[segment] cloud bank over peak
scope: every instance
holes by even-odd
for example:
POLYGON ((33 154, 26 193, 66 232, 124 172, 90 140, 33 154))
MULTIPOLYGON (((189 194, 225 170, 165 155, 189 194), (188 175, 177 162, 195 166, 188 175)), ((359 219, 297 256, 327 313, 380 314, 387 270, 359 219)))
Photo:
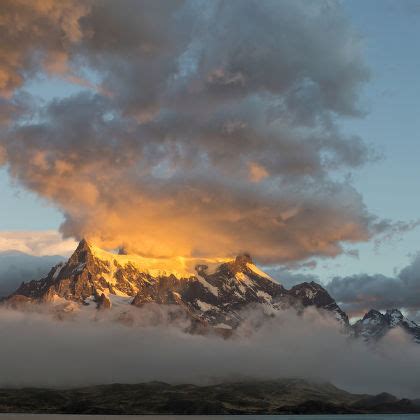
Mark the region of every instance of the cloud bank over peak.
POLYGON ((364 241, 396 229, 394 223, 378 219, 367 210, 361 197, 344 175, 370 161, 375 155, 359 137, 344 135, 339 128, 339 119, 364 115, 358 101, 359 92, 370 76, 363 59, 359 37, 352 31, 339 2, 327 0, 309 4, 305 1, 143 1, 129 2, 129 7, 114 1, 3 1, 0 56, 5 57, 0 66, 1 117, 0 162, 8 167, 11 176, 58 207, 66 217, 60 231, 67 237, 87 237, 102 247, 123 247, 133 252, 156 256, 230 256, 247 250, 265 264, 303 260, 313 256, 334 257, 343 251, 343 243, 364 241), (44 103, 25 92, 25 82, 55 75, 85 88, 78 94, 44 103))

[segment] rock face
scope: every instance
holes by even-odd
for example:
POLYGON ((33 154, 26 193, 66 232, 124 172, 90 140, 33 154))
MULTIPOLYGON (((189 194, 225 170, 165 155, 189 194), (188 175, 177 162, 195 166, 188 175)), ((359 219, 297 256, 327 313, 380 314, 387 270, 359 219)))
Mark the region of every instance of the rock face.
POLYGON ((298 307, 315 306, 320 309, 330 312, 344 324, 348 324, 348 319, 328 293, 317 283, 304 283, 295 287, 289 291, 254 265, 250 255, 242 255, 233 260, 216 261, 212 260, 180 259, 171 260, 159 259, 148 259, 123 253, 113 254, 100 249, 82 240, 73 254, 66 263, 61 263, 52 268, 48 275, 43 279, 22 284, 17 291, 6 299, 6 303, 16 306, 22 303, 51 303, 69 301, 83 305, 96 304, 97 309, 110 309, 116 301, 140 307, 148 303, 176 305, 191 318, 203 324, 218 328, 229 329, 237 327, 241 321, 241 310, 248 306, 258 305, 268 312, 282 309, 291 305, 298 307))
POLYGON ((363 318, 355 323, 353 327, 356 336, 362 337, 365 341, 374 341, 383 337, 391 330, 398 327, 402 328, 407 333, 411 336, 415 342, 420 343, 420 326, 404 317, 402 313, 397 309, 392 309, 383 314, 376 310, 371 310, 365 314, 363 318))

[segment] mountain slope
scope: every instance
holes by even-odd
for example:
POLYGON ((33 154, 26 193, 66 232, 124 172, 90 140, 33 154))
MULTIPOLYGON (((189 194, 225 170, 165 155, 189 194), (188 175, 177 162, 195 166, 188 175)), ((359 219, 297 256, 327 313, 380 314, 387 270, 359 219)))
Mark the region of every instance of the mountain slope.
POLYGON ((187 385, 171 385, 160 382, 153 382, 131 385, 115 384, 68 390, 27 388, 23 389, 0 389, 0 411, 6 413, 40 413, 95 414, 202 414, 252 414, 256 415, 271 414, 339 414, 349 413, 353 414, 382 413, 420 413, 420 405, 415 400, 400 399, 385 393, 374 396, 353 394, 342 390, 328 383, 306 381, 301 379, 283 379, 279 380, 239 382, 205 386, 187 385))
POLYGON ((64 301, 86 306, 91 305, 99 309, 111 308, 122 302, 136 306, 141 306, 150 303, 175 305, 192 319, 202 324, 225 329, 231 329, 237 327, 241 321, 241 310, 252 305, 260 305, 267 313, 291 306, 301 308, 313 305, 332 314, 344 324, 348 324, 348 318, 324 289, 315 283, 303 283, 289 291, 255 266, 251 258, 247 255, 238 256, 235 260, 213 260, 180 258, 170 259, 150 259, 137 256, 113 254, 100 249, 82 240, 69 260, 54 267, 45 278, 24 284, 14 293, 5 300, 7 304, 15 306, 24 303, 60 303, 64 301))

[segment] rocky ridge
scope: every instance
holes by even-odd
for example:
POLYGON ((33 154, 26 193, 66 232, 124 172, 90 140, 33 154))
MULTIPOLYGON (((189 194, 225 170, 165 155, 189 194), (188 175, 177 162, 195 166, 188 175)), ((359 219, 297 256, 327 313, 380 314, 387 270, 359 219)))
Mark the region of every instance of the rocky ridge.
POLYGON ((196 327, 209 327, 229 331, 239 326, 243 318, 243 309, 252 307, 261 309, 268 317, 277 311, 292 307, 301 312, 307 307, 315 307, 322 313, 333 317, 350 333, 367 341, 377 341, 393 329, 399 327, 412 336, 414 341, 420 343, 420 326, 406 319, 400 311, 393 309, 384 314, 375 310, 370 311, 361 319, 351 326, 347 315, 323 287, 315 282, 306 282, 296 285, 288 290, 257 267, 248 254, 241 255, 232 260, 216 260, 187 258, 153 259, 132 255, 110 253, 82 240, 68 261, 58 264, 52 268, 46 277, 23 284, 12 294, 2 301, 7 305, 14 307, 30 304, 64 305, 66 311, 87 307, 100 310, 111 310, 115 307, 141 307, 148 304, 166 305, 191 320, 196 327))

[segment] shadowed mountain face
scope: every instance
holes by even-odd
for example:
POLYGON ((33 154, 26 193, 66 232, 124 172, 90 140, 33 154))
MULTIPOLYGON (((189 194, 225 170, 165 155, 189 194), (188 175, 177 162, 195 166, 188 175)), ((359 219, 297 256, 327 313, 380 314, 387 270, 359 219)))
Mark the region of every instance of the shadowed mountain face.
POLYGON ((174 317, 181 315, 189 317, 195 327, 213 327, 228 333, 240 325, 244 308, 259 307, 268 317, 277 311, 292 307, 298 311, 310 306, 318 308, 322 313, 330 315, 343 325, 344 329, 368 341, 380 339, 393 328, 400 327, 414 338, 415 342, 420 342, 420 327, 404 318, 398 310, 388 311, 385 315, 373 310, 350 328, 347 316, 323 287, 314 282, 298 284, 288 290, 257 267, 249 255, 242 255, 233 260, 213 260, 186 258, 162 259, 151 259, 123 253, 115 254, 103 251, 83 239, 69 260, 53 267, 46 277, 23 284, 5 300, 6 304, 15 307, 27 304, 49 304, 59 306, 68 312, 80 307, 105 310, 122 309, 128 305, 140 307, 147 304, 171 305, 175 310, 174 317))
POLYGON ((88 414, 303 414, 337 414, 400 413, 420 413, 420 405, 418 401, 397 398, 389 394, 383 393, 375 396, 360 394, 352 394, 327 383, 312 382, 299 379, 284 379, 275 381, 256 381, 229 383, 208 386, 184 385, 171 385, 159 382, 154 382, 132 385, 117 384, 68 390, 28 389, 19 390, 7 389, 0 390, 0 412, 88 414))

